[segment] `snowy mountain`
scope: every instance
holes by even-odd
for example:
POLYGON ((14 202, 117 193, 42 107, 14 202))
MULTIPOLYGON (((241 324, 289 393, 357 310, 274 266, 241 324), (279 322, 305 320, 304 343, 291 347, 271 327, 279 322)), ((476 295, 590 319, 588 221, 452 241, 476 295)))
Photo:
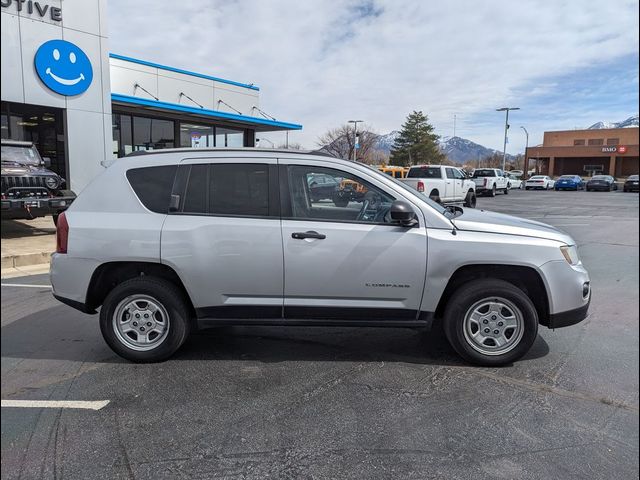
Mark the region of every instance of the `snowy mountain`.
MULTIPOLYGON (((483 159, 496 153, 500 153, 493 149, 488 148, 463 138, 457 137, 450 137, 441 140, 440 145, 441 150, 451 160, 456 163, 461 164, 476 161, 480 158, 483 159)), ((393 131, 385 135, 380 135, 377 140, 375 148, 385 154, 389 154, 395 140, 400 133, 397 131, 393 131)), ((506 155, 508 159, 512 158, 510 155, 506 155)))
POLYGON ((605 122, 601 121, 592 125, 587 129, 599 129, 622 128, 626 128, 639 127, 640 125, 639 115, 636 114, 620 122, 605 122))
MULTIPOLYGON (((448 157, 448 159, 456 163, 461 164, 478 161, 480 159, 484 159, 497 153, 501 155, 501 152, 478 144, 467 139, 455 136, 440 142, 441 151, 448 157)), ((511 155, 507 154, 507 161, 513 158, 511 155)))
POLYGON ((396 130, 384 135, 379 135, 376 144, 375 149, 380 151, 386 154, 389 154, 392 147, 394 143, 400 132, 396 130))

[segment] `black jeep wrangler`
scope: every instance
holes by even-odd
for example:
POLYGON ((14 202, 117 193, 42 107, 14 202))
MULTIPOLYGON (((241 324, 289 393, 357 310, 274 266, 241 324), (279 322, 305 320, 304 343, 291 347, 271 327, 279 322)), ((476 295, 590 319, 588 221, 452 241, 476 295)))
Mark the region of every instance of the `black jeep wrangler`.
POLYGON ((50 166, 50 160, 46 158, 41 158, 33 143, 2 139, 1 144, 1 219, 32 219, 52 214, 54 223, 57 223, 58 215, 68 207, 76 197, 75 193, 69 190, 62 190, 66 180, 46 168, 50 166))

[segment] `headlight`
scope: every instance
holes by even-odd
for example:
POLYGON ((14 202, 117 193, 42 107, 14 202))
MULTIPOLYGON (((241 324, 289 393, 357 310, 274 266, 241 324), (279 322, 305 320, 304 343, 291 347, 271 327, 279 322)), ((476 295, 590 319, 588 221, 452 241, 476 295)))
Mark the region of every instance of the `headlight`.
POLYGON ((59 186, 59 182, 57 178, 58 177, 48 176, 45 180, 45 185, 50 189, 55 189, 59 186))
POLYGON ((580 262, 576 245, 572 245, 568 246, 565 245, 560 247, 561 252, 568 263, 572 265, 576 265, 580 263, 580 262))

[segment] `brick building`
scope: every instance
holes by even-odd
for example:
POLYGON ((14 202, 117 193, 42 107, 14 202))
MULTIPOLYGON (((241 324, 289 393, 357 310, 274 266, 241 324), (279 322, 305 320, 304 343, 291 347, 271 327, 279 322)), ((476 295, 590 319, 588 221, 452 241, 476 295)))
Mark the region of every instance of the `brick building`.
POLYGON ((601 129, 558 131, 545 132, 542 145, 530 147, 525 152, 525 172, 535 168, 536 173, 551 176, 557 176, 567 174, 575 174, 586 176, 597 173, 609 174, 618 177, 626 177, 632 174, 638 174, 640 169, 639 150, 639 127, 631 128, 601 129))

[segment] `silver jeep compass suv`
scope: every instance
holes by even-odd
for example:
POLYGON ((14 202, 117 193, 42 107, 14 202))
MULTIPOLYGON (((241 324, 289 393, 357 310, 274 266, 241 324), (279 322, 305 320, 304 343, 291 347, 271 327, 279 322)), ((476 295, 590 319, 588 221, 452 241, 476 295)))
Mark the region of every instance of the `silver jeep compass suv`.
POLYGON ((482 365, 503 365, 521 358, 535 341, 539 324, 553 329, 574 324, 586 318, 590 300, 589 276, 579 260, 575 243, 570 236, 542 223, 474 209, 444 208, 387 175, 360 164, 311 153, 252 149, 178 149, 135 155, 115 162, 85 189, 58 221, 57 252, 52 256, 51 277, 55 298, 88 314, 100 313, 100 327, 106 341, 118 355, 138 363, 165 360, 178 350, 191 330, 216 325, 347 325, 409 327, 430 327, 436 318, 441 321, 450 344, 465 360, 482 365), (341 201, 340 189, 355 189, 361 194, 357 200, 341 201))

